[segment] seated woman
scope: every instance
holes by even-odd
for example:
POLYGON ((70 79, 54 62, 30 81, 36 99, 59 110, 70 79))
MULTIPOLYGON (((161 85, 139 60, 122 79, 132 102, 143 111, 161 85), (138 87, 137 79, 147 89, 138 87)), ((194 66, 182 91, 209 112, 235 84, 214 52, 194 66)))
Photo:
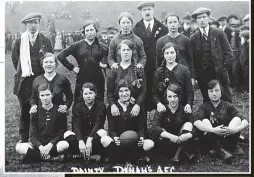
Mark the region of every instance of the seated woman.
POLYGON ((194 123, 194 125, 200 132, 200 139, 201 143, 207 147, 210 151, 208 152, 212 155, 218 155, 226 162, 231 162, 232 154, 244 154, 243 150, 238 144, 239 137, 241 131, 248 127, 248 122, 246 119, 242 119, 239 113, 235 107, 231 103, 221 100, 221 96, 222 94, 221 90, 221 86, 218 80, 211 80, 208 84, 208 93, 210 101, 202 104, 199 109, 197 113, 197 119, 194 123))
POLYGON ((158 112, 162 112, 166 111, 166 108, 164 100, 164 93, 167 88, 168 85, 173 83, 177 84, 181 87, 183 91, 181 95, 181 103, 183 104, 185 113, 191 113, 192 111, 192 107, 194 96, 191 79, 190 74, 189 68, 181 64, 176 63, 177 52, 176 51, 175 45, 172 43, 166 43, 162 49, 163 54, 165 59, 162 63, 161 67, 159 67, 156 71, 154 76, 153 93, 153 99, 155 103, 157 106, 157 110, 158 112))
POLYGON ((39 105, 38 88, 40 84, 47 83, 52 87, 53 91, 53 95, 52 102, 57 105, 59 105, 58 110, 58 111, 63 113, 67 111, 70 107, 72 103, 73 99, 73 94, 71 88, 70 82, 69 81, 64 75, 56 73, 56 69, 58 65, 57 60, 54 54, 50 53, 46 53, 43 57, 40 62, 45 72, 45 73, 35 78, 34 82, 33 83, 32 94, 30 100, 31 107, 30 112, 31 113, 35 113, 37 110, 37 106, 39 105), (64 100, 64 95, 66 99, 64 100))
POLYGON ((104 103, 97 100, 96 98, 97 90, 96 86, 92 83, 88 82, 83 85, 81 94, 83 98, 83 102, 78 103, 73 106, 72 115, 73 113, 72 122, 72 126, 73 132, 69 131, 64 133, 64 138, 69 144, 69 150, 68 150, 70 154, 80 154, 84 157, 94 154, 103 156, 103 147, 101 141, 101 137, 106 136, 107 132, 103 129, 106 117, 106 108, 104 103))
MULTIPOLYGON (((136 105, 131 102, 131 94, 132 86, 125 80, 120 80, 117 88, 118 98, 115 105, 120 113, 116 116, 111 112, 110 107, 107 113, 108 123, 109 136, 102 137, 102 141, 106 149, 110 159, 114 162, 124 162, 129 160, 132 162, 136 163, 139 155, 144 159, 150 160, 145 152, 149 151, 154 145, 153 141, 144 138, 145 123, 144 114, 140 114, 134 115, 132 113, 133 107, 136 105), (120 139, 120 135, 125 132, 131 130, 137 132, 139 140, 136 145, 130 146, 124 146, 120 139)), ((145 111, 142 108, 141 112, 145 111)))
POLYGON ((67 150, 69 146, 67 142, 62 140, 63 135, 66 130, 65 128, 67 123, 66 113, 62 113, 58 111, 58 105, 53 104, 52 101, 53 95, 53 91, 49 84, 45 83, 38 86, 38 93, 41 104, 38 108, 37 112, 31 114, 30 128, 29 137, 31 142, 25 143, 18 143, 16 146, 16 151, 20 154, 24 155, 23 162, 29 162, 45 160, 49 160, 52 156, 56 156, 62 153, 67 150))
POLYGON ((134 105, 131 112, 132 116, 136 116, 140 113, 140 109, 143 107, 143 103, 146 95, 146 80, 144 70, 143 68, 137 68, 136 65, 135 61, 133 58, 133 53, 135 49, 135 47, 132 41, 126 39, 122 41, 119 45, 119 52, 121 56, 121 61, 119 65, 119 68, 117 69, 112 68, 107 74, 107 96, 112 116, 119 116, 120 114, 119 108, 116 106, 118 97, 117 85, 118 85, 120 80, 126 80, 131 86, 132 84, 133 89, 131 97, 131 101, 135 104, 134 105))
POLYGON ((155 149, 163 154, 163 155, 170 156, 174 155, 172 161, 176 163, 180 163, 182 159, 187 157, 187 160, 193 160, 195 152, 194 151, 194 144, 192 140, 193 135, 192 134, 193 124, 192 126, 193 118, 192 113, 186 113, 181 103, 181 97, 182 93, 180 86, 176 84, 170 84, 167 88, 164 95, 165 95, 166 110, 163 112, 156 111, 154 118, 151 123, 151 133, 150 133, 153 138, 155 142, 155 149))

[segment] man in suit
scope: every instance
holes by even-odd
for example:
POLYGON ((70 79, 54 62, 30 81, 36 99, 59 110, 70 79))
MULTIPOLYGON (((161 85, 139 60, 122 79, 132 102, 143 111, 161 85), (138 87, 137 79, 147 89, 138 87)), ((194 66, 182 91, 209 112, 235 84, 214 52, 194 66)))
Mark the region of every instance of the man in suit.
POLYGON ((156 107, 153 102, 152 97, 152 88, 153 82, 154 72, 156 69, 156 43, 159 38, 167 34, 168 32, 168 28, 156 19, 154 17, 154 8, 155 4, 153 2, 149 1, 143 1, 137 7, 140 11, 143 18, 134 26, 133 31, 138 37, 140 37, 143 42, 145 53, 147 57, 147 61, 145 67, 145 72, 147 80, 146 82, 147 84, 147 94, 145 102, 145 109, 149 112, 156 108, 156 107))
POLYGON ((218 29, 213 28, 209 26, 209 21, 211 10, 207 8, 201 7, 194 11, 191 15, 197 21, 199 28, 195 33, 190 36, 193 49, 194 66, 196 71, 196 83, 197 81, 203 97, 203 102, 209 101, 208 92, 207 93, 208 87, 208 81, 215 79, 219 80, 222 86, 223 94, 222 99, 229 102, 232 102, 231 94, 229 90, 229 83, 228 76, 226 68, 228 68, 233 59, 233 55, 232 50, 228 41, 225 33, 218 29))
POLYGON ((231 35, 232 31, 227 25, 227 17, 225 16, 221 16, 218 20, 219 24, 220 24, 219 28, 224 31, 224 32, 227 36, 229 43, 231 39, 231 35))
POLYGON ((18 96, 20 107, 20 114, 21 112, 20 118, 19 133, 21 137, 21 142, 27 142, 29 138, 30 116, 29 111, 31 107, 29 101, 31 94, 32 90, 32 86, 33 80, 44 72, 42 66, 41 68, 40 59, 44 54, 44 53, 49 52, 53 53, 52 45, 49 39, 39 32, 40 20, 42 17, 42 15, 38 13, 29 13, 22 19, 21 23, 25 24, 27 29, 15 42, 14 48, 12 54, 12 59, 13 65, 16 71, 14 78, 15 83, 14 84, 14 94, 18 96))

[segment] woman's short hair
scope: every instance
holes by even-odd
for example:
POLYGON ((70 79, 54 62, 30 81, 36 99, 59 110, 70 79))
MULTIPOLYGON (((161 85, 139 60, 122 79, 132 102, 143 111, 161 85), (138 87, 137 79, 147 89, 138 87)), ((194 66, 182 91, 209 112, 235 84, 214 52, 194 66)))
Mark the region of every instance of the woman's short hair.
POLYGON ((176 94, 177 94, 177 95, 179 99, 179 103, 181 101, 182 91, 182 87, 181 89, 180 85, 173 83, 169 85, 168 85, 167 89, 165 91, 164 95, 165 103, 168 103, 167 96, 167 92, 170 91, 176 94))
POLYGON ((90 25, 93 25, 94 29, 95 27, 96 34, 98 31, 98 27, 95 21, 91 20, 89 20, 85 22, 83 26, 83 30, 82 33, 85 34, 85 28, 90 25))
POLYGON ((166 50, 169 48, 173 47, 175 50, 176 52, 176 47, 174 43, 170 42, 168 43, 167 43, 163 46, 162 51, 164 56, 165 49, 166 50))
POLYGON ((117 91, 116 89, 117 93, 118 93, 120 89, 120 88, 125 87, 127 87, 131 92, 132 88, 132 85, 130 83, 129 84, 127 80, 122 79, 118 82, 117 87, 117 91))
POLYGON ((169 13, 167 16, 166 20, 165 18, 165 22, 167 25, 168 18, 171 17, 176 17, 178 19, 178 23, 180 19, 178 15, 174 13, 169 13))
POLYGON ((42 91, 48 90, 52 93, 53 93, 53 89, 50 84, 46 83, 42 83, 44 84, 39 84, 38 89, 38 94, 39 96, 39 92, 42 91))
MULTIPOLYGON (((91 82, 87 82, 83 84, 82 89, 82 93, 85 88, 88 88, 92 91, 96 93, 94 94, 97 94, 97 89, 96 85, 91 82)), ((83 93, 82 94, 83 96, 83 93)))
POLYGON ((118 47, 119 51, 124 43, 125 44, 133 51, 135 48, 135 46, 132 41, 128 39, 125 39, 121 41, 118 47))
POLYGON ((124 16, 125 17, 127 18, 131 21, 132 25, 134 23, 133 18, 133 16, 128 12, 123 12, 119 15, 118 19, 119 25, 121 20, 124 16))
POLYGON ((58 63, 57 57, 52 53, 48 52, 46 52, 40 59, 40 64, 42 67, 44 59, 48 57, 53 57, 55 59, 56 67, 57 69, 58 63))
MULTIPOLYGON (((208 82, 208 91, 210 89, 214 89, 217 84, 221 87, 220 88, 222 88, 220 83, 219 80, 212 80, 208 82)), ((221 89, 221 90, 222 90, 223 89, 221 89)))

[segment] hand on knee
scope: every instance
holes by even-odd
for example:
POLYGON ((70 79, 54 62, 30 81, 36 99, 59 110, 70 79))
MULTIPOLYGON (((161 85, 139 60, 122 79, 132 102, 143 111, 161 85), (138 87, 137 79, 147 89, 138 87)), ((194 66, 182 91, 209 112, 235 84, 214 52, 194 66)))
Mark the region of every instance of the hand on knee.
POLYGON ((75 133, 71 131, 69 131, 69 130, 65 132, 64 134, 64 138, 65 140, 68 136, 72 135, 75 135, 75 133))
POLYGON ((105 136, 101 138, 101 142, 103 146, 104 147, 108 147, 111 142, 113 142, 113 139, 112 138, 108 136, 105 136))
POLYGON ((57 152, 60 153, 66 151, 69 147, 69 143, 66 141, 62 141, 58 142, 56 146, 57 146, 57 152))
POLYGON ((154 146, 154 142, 153 141, 149 139, 145 139, 144 141, 143 148, 146 152, 147 151, 151 150, 154 146))
POLYGON ((22 154, 20 155, 25 155, 30 147, 32 150, 32 146, 28 143, 17 143, 15 148, 17 153, 22 154))

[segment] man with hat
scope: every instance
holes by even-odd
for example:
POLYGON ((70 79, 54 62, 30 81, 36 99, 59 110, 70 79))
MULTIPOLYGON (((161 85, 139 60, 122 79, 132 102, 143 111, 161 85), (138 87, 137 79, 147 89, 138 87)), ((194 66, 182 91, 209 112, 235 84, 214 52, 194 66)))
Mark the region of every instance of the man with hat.
POLYGON ((133 31, 138 37, 140 37, 143 42, 145 53, 147 57, 147 61, 145 67, 145 72, 147 80, 146 82, 147 84, 147 94, 145 102, 145 105, 146 111, 150 112, 151 111, 156 108, 156 107, 153 102, 152 97, 152 88, 153 82, 154 72, 156 69, 156 43, 159 38, 167 34, 168 32, 168 28, 156 19, 154 17, 154 6, 155 6, 154 2, 148 1, 144 1, 139 4, 137 8, 140 12, 143 18, 134 26, 133 31))
POLYGON ((21 137, 21 142, 27 142, 29 138, 30 116, 29 111, 31 107, 29 101, 31 95, 32 89, 32 84, 34 79, 38 76, 44 73, 40 63, 40 58, 45 54, 43 53, 49 52, 53 53, 52 45, 49 38, 48 38, 39 32, 40 20, 42 17, 42 15, 38 13, 28 13, 20 22, 26 25, 27 30, 23 33, 22 33, 20 37, 16 39, 14 47, 12 54, 12 59, 13 65, 16 71, 14 78, 14 94, 18 96, 20 107, 20 114, 21 112, 20 118, 19 133, 21 137))
POLYGON ((111 43, 111 39, 109 39, 107 30, 102 30, 101 35, 102 33, 102 36, 99 41, 106 45, 108 48, 109 46, 110 41, 111 43))
POLYGON ((208 87, 208 83, 210 80, 217 79, 219 80, 222 86, 223 92, 222 99, 229 102, 232 102, 231 94, 229 90, 229 85, 228 74, 226 68, 229 66, 233 59, 232 51, 226 36, 224 32, 218 29, 213 28, 209 26, 209 22, 211 10, 207 8, 201 7, 194 11, 191 15, 192 18, 196 19, 197 23, 198 23, 199 29, 190 37, 193 49, 194 66, 196 73, 196 83, 197 81, 203 97, 203 102, 209 101, 208 92, 207 93, 208 87))
POLYGON ((229 42, 231 39, 231 34, 232 30, 227 26, 227 17, 225 16, 221 16, 218 20, 219 24, 220 24, 219 28, 224 31, 224 32, 227 36, 229 42))
POLYGON ((234 15, 230 15, 227 20, 232 31, 231 34, 231 40, 229 41, 232 49, 233 51, 233 58, 234 56, 232 67, 232 72, 234 88, 236 92, 241 92, 244 84, 243 81, 244 81, 243 74, 242 70, 241 69, 240 61, 239 61, 241 45, 241 40, 239 35, 240 31, 240 27, 241 23, 240 19, 235 15, 233 14, 234 15))
POLYGON ((192 19, 189 13, 187 12, 182 19, 183 19, 183 24, 179 27, 178 31, 187 37, 190 37, 194 32, 191 28, 191 19, 192 19))

